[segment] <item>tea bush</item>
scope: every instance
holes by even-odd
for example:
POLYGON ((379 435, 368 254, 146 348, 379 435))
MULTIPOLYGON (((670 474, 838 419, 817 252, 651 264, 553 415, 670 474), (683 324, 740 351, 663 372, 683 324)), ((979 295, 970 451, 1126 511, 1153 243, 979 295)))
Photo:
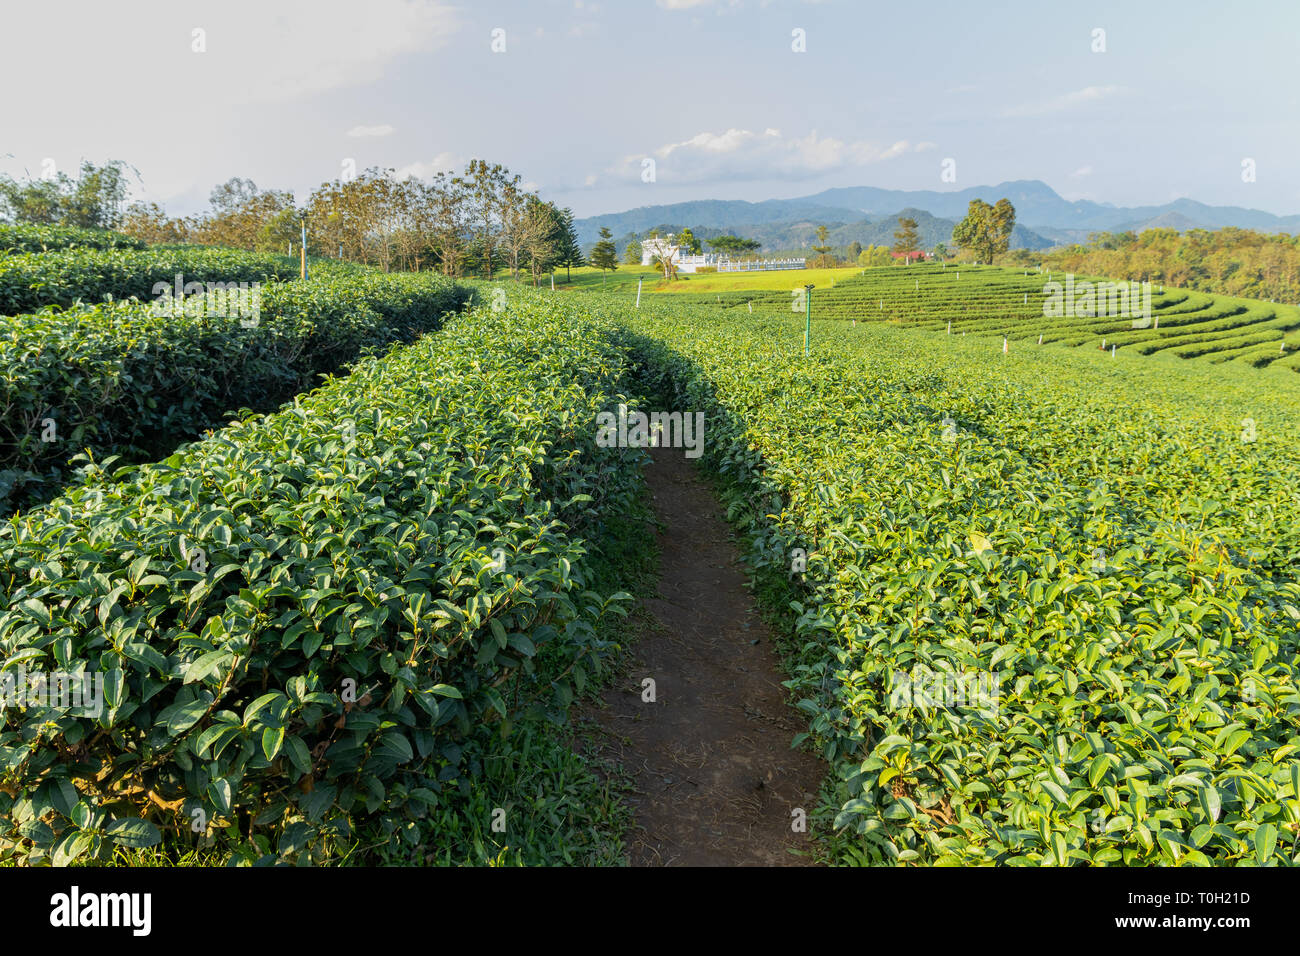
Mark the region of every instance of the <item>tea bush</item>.
POLYGON ((421 842, 421 826, 469 781, 463 744, 485 724, 503 732, 531 705, 568 702, 594 671, 606 648, 595 627, 627 597, 591 592, 582 535, 629 506, 635 463, 622 452, 595 448, 594 415, 619 400, 626 357, 582 311, 535 303, 455 317, 441 332, 358 367, 274 414, 233 425, 121 480, 86 486, 0 528, 0 648, 6 668, 105 674, 103 712, 93 717, 57 707, 9 708, 0 731, 0 860, 61 863, 108 856, 114 844, 186 846, 206 834, 233 862, 321 861, 355 838, 394 852, 421 842))
POLYGON ((186 311, 172 316, 155 315, 149 306, 128 301, 0 318, 0 500, 8 497, 11 505, 28 502, 58 490, 70 459, 84 451, 99 459, 112 455, 138 460, 165 453, 241 406, 265 411, 313 384, 319 372, 332 371, 359 356, 437 328, 444 313, 461 307, 469 294, 464 288, 435 276, 365 272, 264 285, 256 325, 234 315, 213 316, 224 305, 204 296, 184 299, 186 311))
POLYGON ((49 306, 70 306, 77 302, 96 303, 108 298, 151 300, 158 282, 173 288, 177 274, 182 274, 184 283, 247 282, 294 278, 299 267, 287 257, 217 248, 193 247, 158 248, 145 250, 76 248, 44 253, 27 253, 0 257, 0 315, 12 315, 49 306))
POLYGON ((141 250, 145 248, 145 243, 130 236, 112 231, 61 226, 19 224, 15 225, 0 224, 0 255, 33 252, 43 252, 72 248, 103 249, 128 249, 141 250))
POLYGON ((987 340, 827 322, 814 326, 814 355, 805 360, 799 319, 737 321, 654 302, 626 322, 645 375, 680 408, 707 414, 706 460, 737 484, 730 510, 757 538, 755 564, 794 579, 797 641, 791 680, 817 745, 832 765, 835 843, 844 861, 951 864, 1300 864, 1300 452, 1300 391, 1289 377, 1266 382, 1253 374, 1142 359, 1114 363, 1058 350, 1002 351, 987 340), (994 693, 975 696, 973 676, 994 693), (806 574, 791 558, 806 550, 806 574))
MULTIPOLYGON (((1178 289, 1157 284, 1151 287, 1151 320, 1145 328, 1133 328, 1134 315, 1087 316, 1079 312, 1079 303, 1064 316, 1044 316, 1048 272, 1000 267, 925 263, 907 266, 877 267, 814 291, 814 319, 841 319, 859 322, 888 322, 916 329, 1001 337, 1029 345, 1038 343, 1098 347, 1101 342, 1146 354, 1165 352, 1184 358, 1202 358, 1213 363, 1232 362, 1291 371, 1300 370, 1300 307, 1178 289)), ((749 305, 761 313, 791 314, 793 287, 800 283, 793 279, 789 290, 742 290, 711 294, 673 293, 681 305, 721 306, 748 315, 749 305)), ((1051 271, 1050 280, 1064 282, 1064 274, 1051 271)), ((1078 281, 1102 282, 1099 278, 1079 276, 1078 281)))

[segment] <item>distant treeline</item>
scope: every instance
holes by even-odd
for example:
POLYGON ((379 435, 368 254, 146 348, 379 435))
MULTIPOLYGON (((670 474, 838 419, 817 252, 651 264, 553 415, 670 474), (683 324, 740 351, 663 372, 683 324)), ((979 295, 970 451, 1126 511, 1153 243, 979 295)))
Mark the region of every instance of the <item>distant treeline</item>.
POLYGON ((1139 233, 1102 233, 1090 235, 1089 242, 1045 251, 1012 250, 997 259, 1001 265, 1044 265, 1069 272, 1161 283, 1208 292, 1293 303, 1300 302, 1300 237, 1286 234, 1271 234, 1231 227, 1215 230, 1195 229, 1182 233, 1172 229, 1149 229, 1139 233))
POLYGON ((209 210, 191 217, 171 218, 158 203, 125 203, 124 163, 113 161, 100 168, 85 162, 78 179, 67 176, 19 181, 0 176, 0 221, 34 225, 112 228, 150 244, 183 243, 229 247, 262 252, 298 252, 305 218, 308 255, 355 261, 389 270, 438 270, 449 276, 490 275, 503 268, 516 278, 526 271, 535 283, 548 271, 584 264, 570 212, 541 199, 504 166, 475 159, 459 175, 442 171, 428 180, 397 178, 392 169, 371 168, 320 184, 300 206, 291 191, 261 190, 250 180, 236 177, 211 190, 209 210))

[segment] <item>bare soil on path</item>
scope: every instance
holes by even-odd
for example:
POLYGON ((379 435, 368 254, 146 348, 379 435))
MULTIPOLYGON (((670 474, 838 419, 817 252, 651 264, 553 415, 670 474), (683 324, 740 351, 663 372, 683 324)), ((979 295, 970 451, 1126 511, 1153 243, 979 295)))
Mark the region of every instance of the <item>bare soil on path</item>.
POLYGON ((628 618, 638 630, 631 636, 628 668, 603 695, 604 707, 587 707, 584 719, 595 723, 598 755, 623 765, 636 790, 630 799, 636 820, 627 840, 630 865, 814 865, 812 836, 793 827, 801 814, 811 814, 826 767, 813 755, 790 748, 792 738, 807 727, 789 705, 771 630, 760 617, 718 499, 680 449, 657 448, 646 470, 660 548, 658 593, 641 601, 645 613, 628 618), (654 680, 654 703, 643 700, 645 679, 654 680))

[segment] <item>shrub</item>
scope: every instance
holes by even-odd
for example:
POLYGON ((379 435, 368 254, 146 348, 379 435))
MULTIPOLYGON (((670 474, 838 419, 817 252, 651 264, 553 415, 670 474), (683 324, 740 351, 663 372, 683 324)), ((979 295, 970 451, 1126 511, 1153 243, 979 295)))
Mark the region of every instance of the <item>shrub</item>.
POLYGON ((35 253, 74 248, 97 249, 122 249, 143 250, 145 246, 144 242, 124 234, 105 230, 85 229, 73 227, 40 225, 0 225, 0 255, 5 255, 31 252, 35 253))
POLYGON ((0 257, 0 314, 11 315, 48 306, 69 306, 79 302, 95 303, 107 298, 122 299, 133 297, 143 300, 155 299, 154 287, 162 283, 171 289, 179 273, 185 282, 247 282, 294 278, 298 269, 287 257, 216 248, 181 247, 145 250, 76 248, 40 254, 30 253, 0 257))
POLYGON ((754 565, 792 582, 797 642, 791 680, 814 740, 833 767, 835 841, 845 859, 862 862, 1052 864, 1296 864, 1300 823, 1300 602, 1295 411, 1300 395, 1290 384, 1189 366, 1121 369, 1065 352, 1024 351, 990 361, 991 343, 867 326, 804 359, 798 320, 727 322, 644 302, 634 345, 650 382, 678 407, 704 411, 710 430, 705 459, 735 484, 729 511, 755 538, 754 565), (956 699, 973 677, 994 688, 991 699, 956 699), (802 548, 805 564, 792 571, 792 549, 802 548), (922 698, 906 690, 920 677, 922 698))
POLYGON ((103 674, 103 712, 93 717, 57 707, 8 708, 0 735, 0 859, 61 864, 109 854, 113 845, 192 844, 204 833, 235 861, 322 860, 360 834, 395 851, 420 839, 420 822, 476 772, 464 764, 463 742, 485 724, 503 732, 527 706, 571 700, 606 651, 593 626, 625 598, 588 592, 582 531, 627 504, 632 470, 595 444, 594 415, 617 400, 625 359, 594 323, 557 307, 526 306, 459 317, 440 333, 360 366, 275 414, 236 424, 124 479, 82 488, 0 529, 0 649, 7 667, 103 674))
POLYGON ((149 306, 121 302, 0 319, 0 362, 9 370, 0 386, 0 498, 9 495, 12 504, 31 502, 58 489, 70 460, 84 452, 99 460, 111 455, 137 460, 164 454, 239 407, 267 410, 313 384, 318 373, 334 370, 364 354, 437 328, 444 313, 461 307, 468 294, 462 287, 433 276, 386 275, 373 272, 264 285, 257 324, 248 326, 235 314, 213 317, 215 300, 198 297, 185 300, 185 314, 156 316, 149 306))

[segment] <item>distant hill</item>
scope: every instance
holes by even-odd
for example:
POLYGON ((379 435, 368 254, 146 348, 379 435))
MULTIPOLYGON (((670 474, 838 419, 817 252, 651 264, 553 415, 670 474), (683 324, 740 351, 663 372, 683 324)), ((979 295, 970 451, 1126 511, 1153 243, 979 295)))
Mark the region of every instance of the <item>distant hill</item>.
MULTIPOLYGON (((849 221, 837 221, 826 213, 830 207, 819 207, 821 214, 780 221, 722 228, 685 219, 676 221, 658 220, 643 229, 616 233, 615 242, 620 258, 629 242, 654 228, 663 234, 678 232, 687 227, 702 241, 732 232, 762 242, 762 254, 805 253, 817 244, 816 231, 822 224, 828 227, 828 245, 839 248, 856 241, 863 245, 892 245, 900 216, 917 220, 922 247, 929 249, 940 243, 951 244, 951 235, 959 219, 937 217, 922 209, 905 208, 880 217, 864 218, 853 214, 851 210, 840 210, 841 215, 849 221)), ((1054 241, 1017 224, 1010 243, 1013 248, 1044 249, 1055 245, 1054 241)), ((589 240, 579 225, 579 238, 587 248, 595 241, 594 232, 589 240)))
POLYGON ((1087 201, 1068 202, 1042 181, 1028 180, 949 191, 913 191, 860 187, 832 188, 807 197, 751 203, 739 200, 706 200, 645 207, 577 220, 578 239, 586 246, 594 242, 601 226, 624 238, 670 224, 690 227, 697 236, 733 233, 762 241, 766 250, 802 248, 809 243, 804 233, 822 223, 830 227, 833 244, 842 245, 855 240, 867 244, 891 243, 898 213, 908 211, 918 220, 925 243, 949 242, 952 225, 965 216, 970 200, 979 198, 991 203, 1005 196, 1016 206, 1018 224, 1012 247, 1043 248, 1054 244, 1085 240, 1089 232, 1134 230, 1158 227, 1180 229, 1238 227, 1267 232, 1300 232, 1300 215, 1282 216, 1236 206, 1212 206, 1186 198, 1156 206, 1123 207, 1087 201))

